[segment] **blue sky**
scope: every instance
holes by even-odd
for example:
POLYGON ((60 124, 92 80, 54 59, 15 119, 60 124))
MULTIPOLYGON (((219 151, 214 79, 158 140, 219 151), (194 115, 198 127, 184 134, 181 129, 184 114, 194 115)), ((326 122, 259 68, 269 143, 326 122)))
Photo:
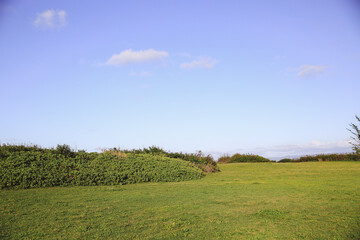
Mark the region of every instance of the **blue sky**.
POLYGON ((255 153, 271 158, 307 154, 350 151, 348 124, 355 121, 354 114, 360 115, 359 75, 360 67, 360 4, 353 0, 281 1, 43 1, 3 1, 0 5, 0 143, 32 143, 50 147, 65 143, 77 148, 93 151, 108 147, 135 148, 157 145, 169 150, 191 152, 199 149, 216 156, 226 153, 255 153))

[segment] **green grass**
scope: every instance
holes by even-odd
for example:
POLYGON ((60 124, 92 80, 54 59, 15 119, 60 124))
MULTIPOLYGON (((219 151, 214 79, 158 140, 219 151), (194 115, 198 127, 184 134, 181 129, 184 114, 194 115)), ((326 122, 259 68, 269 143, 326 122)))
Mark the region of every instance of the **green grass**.
POLYGON ((12 239, 35 239, 39 238, 52 239, 221 239, 360 239, 360 162, 310 162, 306 163, 254 163, 220 164, 221 172, 210 174, 199 180, 171 183, 147 183, 117 186, 61 187, 13 190, 0 190, 0 196, 1 238, 12 239))

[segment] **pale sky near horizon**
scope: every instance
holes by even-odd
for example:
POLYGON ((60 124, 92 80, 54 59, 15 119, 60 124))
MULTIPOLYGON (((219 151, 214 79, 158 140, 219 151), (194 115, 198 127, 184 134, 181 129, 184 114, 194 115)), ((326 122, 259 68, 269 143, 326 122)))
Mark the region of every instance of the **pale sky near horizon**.
POLYGON ((92 151, 110 147, 139 148, 155 145, 171 151, 191 152, 199 150, 218 156, 227 153, 253 153, 272 158, 318 153, 351 152, 350 133, 345 129, 355 120, 354 115, 360 115, 360 2, 355 0, 225 1, 122 1, 17 0, 0 2, 0 143, 29 143, 50 147, 66 143, 74 148, 92 151))

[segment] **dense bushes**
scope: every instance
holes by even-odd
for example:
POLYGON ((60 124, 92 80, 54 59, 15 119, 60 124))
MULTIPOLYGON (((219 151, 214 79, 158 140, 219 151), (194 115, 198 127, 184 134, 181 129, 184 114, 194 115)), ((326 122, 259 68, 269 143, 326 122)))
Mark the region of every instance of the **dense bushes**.
POLYGON ((187 153, 169 152, 162 149, 158 147, 152 146, 152 147, 140 149, 124 150, 123 150, 116 148, 104 150, 104 152, 112 153, 116 155, 126 154, 130 153, 137 154, 148 154, 162 156, 171 158, 180 159, 193 163, 195 166, 199 168, 204 172, 208 173, 218 171, 217 163, 216 163, 211 155, 204 155, 200 150, 196 153, 187 153))
POLYGON ((230 157, 228 156, 219 157, 218 162, 227 163, 233 163, 250 162, 270 162, 270 160, 266 158, 257 155, 247 154, 239 154, 237 153, 230 157))
POLYGON ((97 153, 75 152, 66 146, 62 145, 56 149, 43 149, 35 146, 31 147, 2 145, 0 148, 0 188, 16 187, 23 188, 77 185, 105 185, 126 184, 144 182, 163 182, 188 180, 201 178, 204 174, 199 168, 195 167, 192 163, 179 159, 170 158, 165 156, 155 155, 147 153, 128 153, 122 156, 108 153, 97 153))
POLYGON ((286 159, 282 159, 278 161, 280 163, 293 162, 293 159, 285 158, 286 159))
POLYGON ((219 157, 218 160, 219 163, 225 163, 230 161, 231 157, 227 155, 226 155, 219 157))
POLYGON ((358 154, 353 153, 349 153, 347 154, 321 154, 313 156, 304 156, 297 159, 283 159, 279 161, 280 163, 289 162, 309 162, 320 161, 318 162, 325 161, 360 161, 360 155, 358 154))

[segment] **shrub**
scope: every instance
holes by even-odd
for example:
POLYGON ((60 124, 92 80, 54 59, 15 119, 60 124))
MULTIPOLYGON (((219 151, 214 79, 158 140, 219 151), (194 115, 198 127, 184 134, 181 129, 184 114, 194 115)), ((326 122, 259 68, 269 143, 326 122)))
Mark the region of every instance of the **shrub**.
POLYGON ((237 153, 232 156, 231 157, 227 156, 220 157, 218 161, 224 163, 233 163, 250 162, 270 162, 270 160, 261 156, 257 155, 249 154, 241 154, 237 153))
POLYGON ((270 160, 261 156, 257 155, 247 154, 235 154, 231 157, 230 161, 231 163, 242 162, 270 162, 270 160))
POLYGON ((193 163, 178 159, 145 153, 127 153, 125 158, 111 153, 87 153, 83 151, 79 152, 68 151, 69 147, 63 147, 55 149, 30 149, 19 147, 0 146, 1 153, 4 153, 0 160, 0 188, 34 188, 39 187, 62 186, 80 185, 84 186, 95 185, 104 185, 127 184, 143 182, 159 182, 178 181, 198 179, 205 175, 199 168, 195 167, 193 163))
POLYGON ((124 150, 122 150, 118 148, 113 148, 110 150, 106 150, 108 151, 117 152, 121 152, 126 154, 130 153, 139 154, 144 154, 142 153, 148 154, 168 157, 170 158, 181 159, 190 162, 195 166, 203 171, 203 172, 208 173, 219 171, 216 163, 211 155, 205 155, 200 151, 199 151, 195 153, 169 152, 155 146, 152 146, 152 147, 140 149, 124 150))
POLYGON ((74 156, 74 152, 70 147, 69 145, 64 144, 62 145, 57 145, 56 150, 57 153, 65 156, 66 157, 72 157, 74 156))
POLYGON ((227 155, 223 155, 225 156, 221 156, 218 160, 219 163, 225 163, 229 161, 230 161, 231 157, 227 155))
POLYGON ((282 159, 277 162, 281 163, 291 162, 294 160, 287 158, 283 159, 282 159))

